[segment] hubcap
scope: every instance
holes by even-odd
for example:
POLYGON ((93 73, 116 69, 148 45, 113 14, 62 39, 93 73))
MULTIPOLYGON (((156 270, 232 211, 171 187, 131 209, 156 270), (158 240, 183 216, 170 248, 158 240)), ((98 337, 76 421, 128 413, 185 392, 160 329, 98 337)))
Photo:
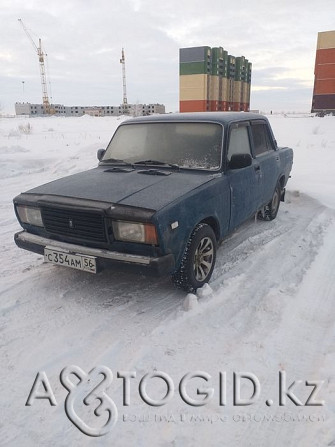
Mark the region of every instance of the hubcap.
POLYGON ((205 280, 209 274, 213 264, 214 247, 211 238, 205 236, 200 242, 195 252, 194 259, 194 272, 196 280, 200 282, 205 280))

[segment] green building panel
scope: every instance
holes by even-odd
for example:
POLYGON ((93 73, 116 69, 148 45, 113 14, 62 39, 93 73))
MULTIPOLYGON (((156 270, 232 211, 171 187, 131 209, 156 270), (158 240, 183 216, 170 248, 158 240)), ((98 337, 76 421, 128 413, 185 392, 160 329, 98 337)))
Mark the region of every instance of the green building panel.
POLYGON ((251 85, 251 81, 252 67, 252 63, 249 62, 247 68, 247 78, 246 82, 250 83, 251 85))
POLYGON ((212 49, 212 70, 211 74, 214 75, 218 75, 222 77, 227 77, 228 75, 228 52, 223 49, 222 47, 217 47, 212 49))
POLYGON ((203 61, 201 62, 180 63, 180 75, 203 74, 211 74, 211 65, 206 62, 207 61, 203 61))
POLYGON ((235 80, 240 81, 245 81, 246 73, 246 60, 244 56, 240 56, 242 57, 236 57, 236 61, 235 80))

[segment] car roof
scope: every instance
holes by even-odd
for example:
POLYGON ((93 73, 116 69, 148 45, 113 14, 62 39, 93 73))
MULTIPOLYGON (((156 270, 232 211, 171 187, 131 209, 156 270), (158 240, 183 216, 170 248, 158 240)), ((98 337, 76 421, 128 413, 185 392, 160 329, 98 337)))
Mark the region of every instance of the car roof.
POLYGON ((223 124, 228 124, 232 122, 241 121, 263 119, 267 120, 267 118, 261 114, 248 112, 194 112, 190 113, 182 113, 160 114, 148 116, 137 117, 126 121, 122 124, 129 124, 137 122, 172 122, 178 121, 183 122, 187 121, 198 122, 211 122, 223 124))

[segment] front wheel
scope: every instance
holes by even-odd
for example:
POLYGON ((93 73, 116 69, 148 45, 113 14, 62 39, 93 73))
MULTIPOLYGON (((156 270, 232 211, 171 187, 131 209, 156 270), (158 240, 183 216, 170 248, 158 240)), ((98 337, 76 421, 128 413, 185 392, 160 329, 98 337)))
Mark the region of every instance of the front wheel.
POLYGON ((214 232, 208 224, 200 223, 194 229, 186 246, 181 265, 172 278, 177 287, 189 292, 193 292, 198 288, 202 287, 205 283, 209 281, 213 271, 216 259, 216 250, 217 246, 216 239, 214 232))
POLYGON ((277 184, 277 185, 272 198, 270 202, 259 211, 257 217, 262 220, 268 220, 268 221, 272 220, 276 218, 278 212, 281 199, 281 195, 282 193, 281 188, 279 184, 277 184))

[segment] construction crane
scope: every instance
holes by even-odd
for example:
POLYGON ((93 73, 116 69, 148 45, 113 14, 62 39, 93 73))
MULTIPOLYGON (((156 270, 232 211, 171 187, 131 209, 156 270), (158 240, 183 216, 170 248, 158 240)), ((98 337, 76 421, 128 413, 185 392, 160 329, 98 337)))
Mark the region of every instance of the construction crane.
POLYGON ((122 70, 123 88, 123 113, 125 113, 125 114, 129 113, 128 106, 127 98, 126 85, 126 80, 125 61, 124 48, 122 48, 122 52, 120 62, 122 65, 122 70))
POLYGON ((39 43, 38 47, 29 33, 26 27, 21 19, 18 19, 22 26, 24 31, 31 42, 34 48, 37 53, 39 59, 39 63, 41 79, 42 91, 43 107, 46 114, 51 114, 52 110, 50 106, 49 98, 47 88, 47 84, 45 66, 44 62, 46 54, 43 52, 42 47, 41 40, 39 37, 39 43))

